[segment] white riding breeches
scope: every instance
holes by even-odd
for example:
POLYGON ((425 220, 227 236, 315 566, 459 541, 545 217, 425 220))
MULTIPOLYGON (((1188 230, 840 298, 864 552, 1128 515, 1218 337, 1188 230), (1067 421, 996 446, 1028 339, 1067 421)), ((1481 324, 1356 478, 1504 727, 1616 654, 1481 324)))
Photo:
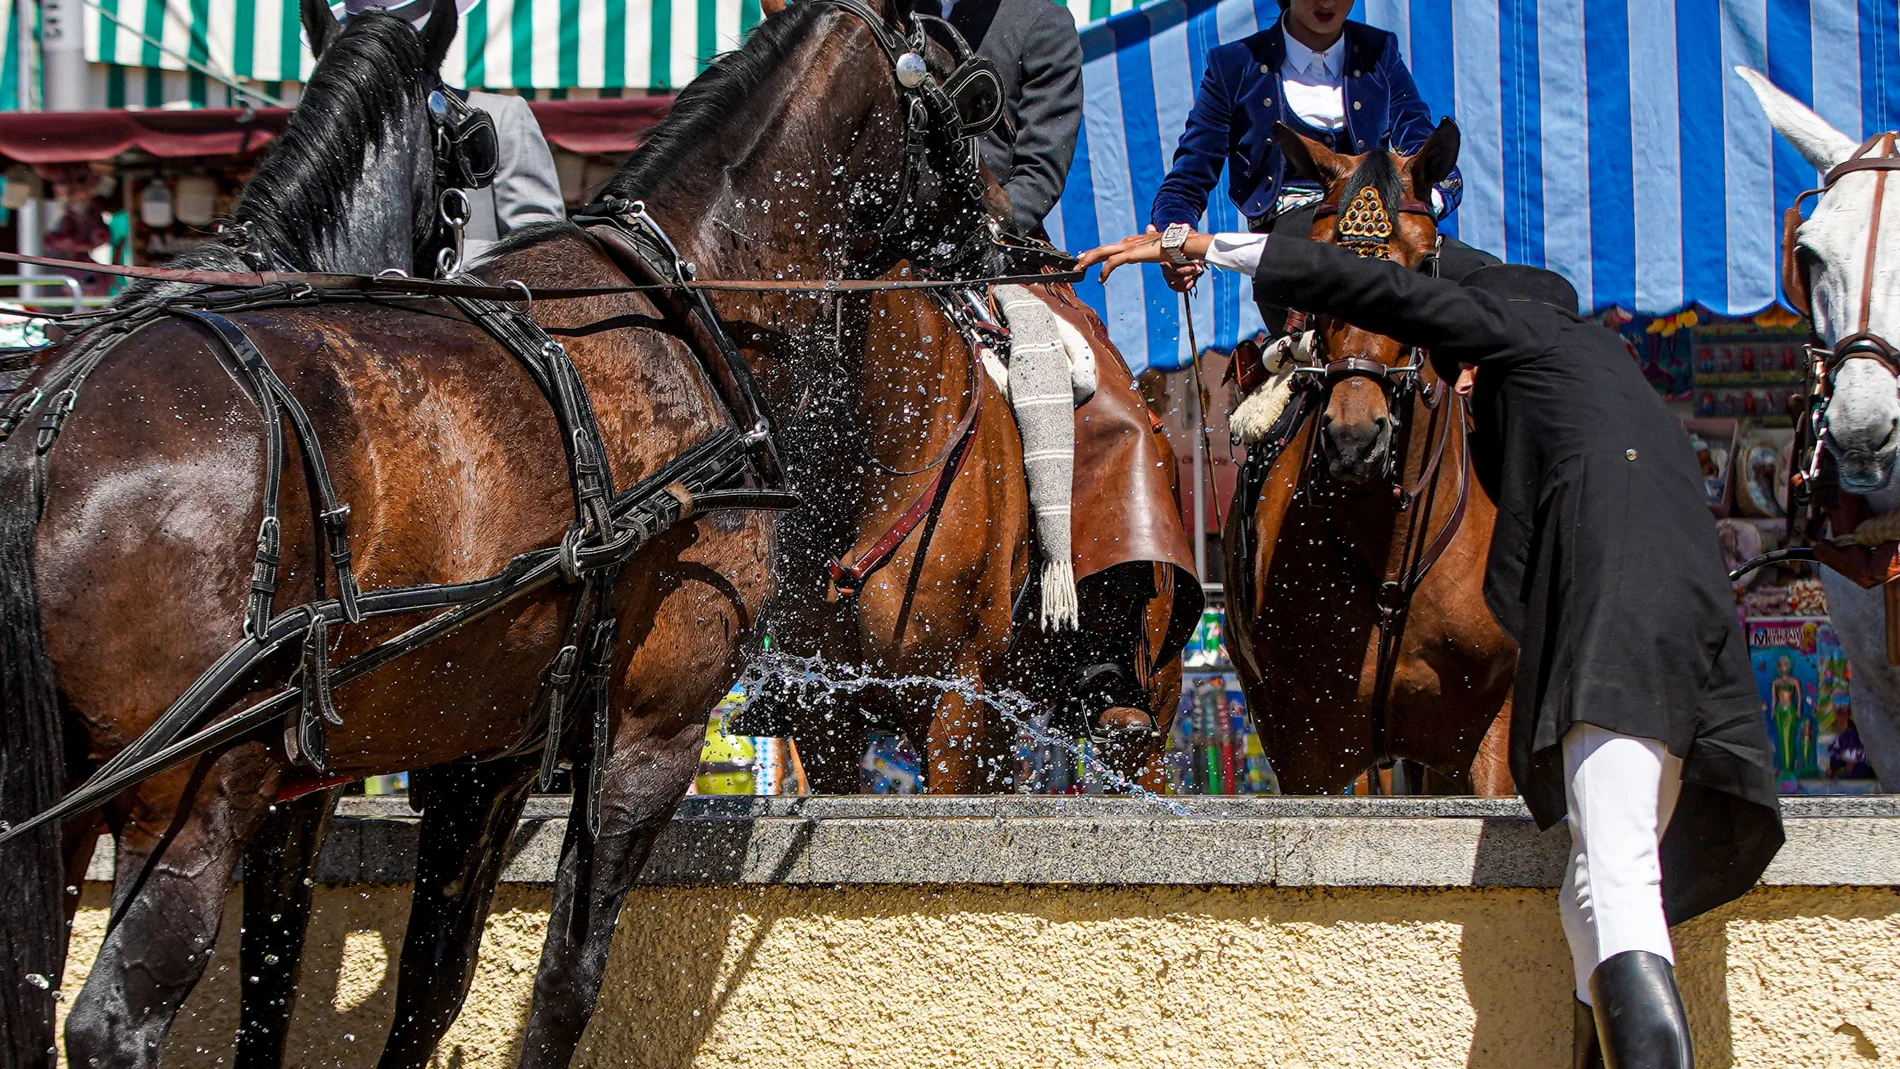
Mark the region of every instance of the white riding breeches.
POLYGON ((1568 816, 1572 844, 1560 899, 1563 926, 1572 953, 1578 999, 1590 1004, 1589 979, 1598 964, 1620 953, 1641 949, 1675 961, 1662 904, 1659 844, 1679 796, 1682 764, 1659 741, 1624 735, 1581 722, 1568 731, 1563 740, 1568 816))

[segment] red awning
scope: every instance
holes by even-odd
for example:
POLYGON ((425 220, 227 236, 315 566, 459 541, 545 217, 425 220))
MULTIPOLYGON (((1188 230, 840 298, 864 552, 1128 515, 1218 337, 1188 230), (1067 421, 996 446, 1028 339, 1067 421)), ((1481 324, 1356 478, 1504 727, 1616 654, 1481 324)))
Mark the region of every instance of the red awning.
MULTIPOLYGON (((238 109, 150 110, 107 110, 49 113, 0 113, 0 157, 32 164, 76 163, 111 159, 134 149, 162 158, 212 157, 250 154, 258 150, 286 126, 289 109, 263 108, 248 112, 238 109)), ((669 96, 531 102, 531 106, 548 140, 555 146, 582 154, 626 152, 638 147, 647 131, 665 116, 673 99, 669 96)))

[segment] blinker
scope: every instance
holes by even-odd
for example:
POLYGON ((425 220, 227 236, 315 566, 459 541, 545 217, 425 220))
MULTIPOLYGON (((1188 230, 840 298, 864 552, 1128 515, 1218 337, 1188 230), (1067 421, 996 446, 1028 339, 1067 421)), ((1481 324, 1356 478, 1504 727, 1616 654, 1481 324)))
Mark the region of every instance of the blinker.
POLYGON ((439 87, 429 94, 427 105, 435 125, 437 166, 440 182, 445 188, 481 188, 492 184, 499 167, 499 143, 492 117, 486 111, 472 106, 455 94, 439 87))

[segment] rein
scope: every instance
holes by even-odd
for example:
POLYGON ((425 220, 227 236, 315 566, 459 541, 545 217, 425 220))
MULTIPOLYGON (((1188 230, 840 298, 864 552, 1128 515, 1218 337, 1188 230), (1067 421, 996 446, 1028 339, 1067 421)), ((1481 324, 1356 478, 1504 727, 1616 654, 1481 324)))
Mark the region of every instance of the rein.
MULTIPOLYGON (((684 278, 606 286, 535 288, 511 279, 497 285, 422 278, 391 272, 374 275, 275 271, 238 272, 99 264, 0 251, 0 262, 63 268, 113 276, 187 284, 222 289, 258 289, 287 286, 306 288, 316 295, 375 295, 460 298, 528 304, 544 300, 564 300, 661 291, 685 291, 813 294, 948 290, 1009 284, 1025 285, 1083 282, 1087 272, 1076 270, 1031 274, 996 275, 969 279, 927 279, 763 280, 694 278, 691 263, 684 263, 684 278)), ((109 311, 34 317, 52 321, 95 320, 111 316, 109 311)))

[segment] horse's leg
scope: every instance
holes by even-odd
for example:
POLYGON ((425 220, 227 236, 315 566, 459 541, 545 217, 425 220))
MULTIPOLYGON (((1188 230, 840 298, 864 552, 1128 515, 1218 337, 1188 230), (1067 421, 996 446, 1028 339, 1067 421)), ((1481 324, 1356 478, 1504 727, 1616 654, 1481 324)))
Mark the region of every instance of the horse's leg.
POLYGON ((456 763, 438 766, 416 774, 413 788, 420 791, 423 813, 412 906, 399 966, 394 1023, 378 1069, 426 1066, 441 1039, 459 1013, 469 989, 486 919, 509 843, 533 783, 539 759, 510 759, 484 763, 456 763))
POLYGON ((647 740, 612 747, 601 805, 601 828, 597 837, 588 836, 583 817, 583 796, 577 791, 563 846, 542 960, 520 1061, 521 1069, 566 1069, 595 1007, 619 912, 654 843, 695 774, 703 727, 670 740, 647 740))
POLYGON ((1000 793, 1007 789, 1004 781, 1010 774, 1013 731, 1005 717, 978 699, 954 692, 943 695, 929 723, 922 758, 925 789, 931 793, 960 794, 1000 793))
POLYGON ((1510 767, 1510 741, 1512 709, 1512 700, 1508 695, 1482 740, 1477 755, 1470 766, 1469 787, 1474 794, 1483 797, 1507 797, 1515 794, 1516 790, 1510 767))
POLYGON ((208 964, 221 924, 226 895, 244 846, 261 822, 275 789, 275 776, 256 746, 245 756, 232 755, 161 776, 140 786, 131 798, 120 802, 112 925, 68 1017, 65 1027, 68 1064, 99 1069, 147 1069, 158 1065, 161 1047, 172 1020, 208 964))
POLYGON ((271 806, 253 843, 245 852, 239 956, 242 977, 239 1026, 233 1058, 236 1069, 274 1069, 282 1064, 285 1040, 295 1003, 300 964, 312 902, 315 867, 341 788, 318 791, 271 806))

